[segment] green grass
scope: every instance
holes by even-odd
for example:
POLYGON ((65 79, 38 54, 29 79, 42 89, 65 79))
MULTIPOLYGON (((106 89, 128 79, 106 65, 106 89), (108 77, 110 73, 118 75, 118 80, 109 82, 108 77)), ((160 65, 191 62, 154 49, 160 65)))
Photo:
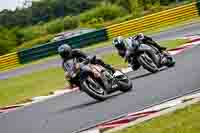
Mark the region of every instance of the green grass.
POLYGON ((0 107, 3 106, 17 103, 21 101, 23 101, 34 96, 45 95, 54 90, 60 89, 67 85, 67 82, 64 81, 64 74, 62 69, 55 68, 51 68, 44 71, 36 72, 29 74, 5 80, 0 80, 1 87, 0 88, 0 107))
MULTIPOLYGON (((30 74, 19 76, 14 78, 10 78, 6 80, 0 80, 1 87, 0 88, 0 107, 3 106, 18 103, 32 97, 36 96, 45 95, 52 91, 64 88, 67 84, 67 83, 64 79, 64 73, 61 67, 57 68, 50 68, 46 70, 38 72, 34 72, 30 74)), ((118 56, 116 52, 111 52, 111 53, 103 55, 102 57, 105 62, 109 64, 111 64, 117 68, 126 67, 127 65, 122 58, 118 56)), ((168 40, 170 41, 161 42, 162 45, 167 45, 171 47, 175 47, 184 43, 188 40, 168 40)))
POLYGON ((89 46, 81 49, 84 51, 87 51, 94 50, 98 48, 102 48, 100 47, 104 48, 102 47, 112 46, 112 41, 111 40, 102 42, 92 45, 89 46))
POLYGON ((101 58, 106 62, 104 63, 110 64, 116 68, 122 68, 127 67, 128 64, 124 62, 124 59, 120 57, 117 53, 118 52, 112 52, 114 53, 106 54, 101 58))
POLYGON ((168 47, 166 48, 171 49, 178 47, 179 45, 187 43, 189 40, 185 39, 177 39, 175 40, 162 41, 158 43, 162 46, 168 47))
POLYGON ((166 115, 150 120, 140 124, 123 130, 115 133, 199 133, 200 129, 200 103, 193 105, 177 111, 173 113, 170 113, 166 115))

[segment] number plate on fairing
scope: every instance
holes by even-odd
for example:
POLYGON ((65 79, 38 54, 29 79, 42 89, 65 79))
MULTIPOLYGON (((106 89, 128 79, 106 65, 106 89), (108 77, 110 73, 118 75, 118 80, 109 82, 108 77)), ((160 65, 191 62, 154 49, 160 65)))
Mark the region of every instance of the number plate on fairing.
POLYGON ((119 86, 116 84, 111 86, 113 87, 111 88, 117 88, 119 86))
POLYGON ((113 75, 115 77, 123 75, 120 71, 116 71, 113 75))

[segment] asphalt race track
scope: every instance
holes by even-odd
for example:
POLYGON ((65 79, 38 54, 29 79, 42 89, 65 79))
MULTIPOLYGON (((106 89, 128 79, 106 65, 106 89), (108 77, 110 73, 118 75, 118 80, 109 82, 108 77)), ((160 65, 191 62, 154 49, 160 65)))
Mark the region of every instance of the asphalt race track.
POLYGON ((89 126, 118 116, 125 113, 137 111, 147 106, 154 104, 159 103, 164 100, 177 96, 196 89, 200 87, 200 61, 199 63, 200 55, 200 46, 188 50, 176 56, 177 63, 174 68, 166 69, 155 74, 150 74, 143 70, 136 72, 129 73, 129 77, 131 77, 134 87, 133 91, 128 93, 122 94, 120 93, 113 96, 109 99, 103 102, 97 102, 85 94, 81 92, 75 92, 67 94, 39 103, 32 104, 31 106, 27 106, 16 111, 4 114, 0 114, 0 132, 3 133, 70 133, 79 129, 84 128, 89 126))
MULTIPOLYGON (((200 33, 199 28, 200 30, 200 23, 196 22, 195 23, 191 23, 181 27, 176 27, 178 28, 168 30, 163 32, 151 35, 153 38, 154 39, 158 41, 168 40, 185 36, 185 35, 189 35, 196 34, 200 33)), ((44 63, 31 65, 32 66, 27 66, 23 68, 20 68, 18 69, 5 72, 0 72, 0 80, 25 74, 31 73, 35 71, 38 71, 50 68, 51 67, 56 67, 60 66, 61 62, 61 60, 59 59, 53 59, 44 63)), ((109 52, 114 49, 110 46, 110 47, 99 48, 91 52, 90 54, 102 54, 109 53, 109 52)))

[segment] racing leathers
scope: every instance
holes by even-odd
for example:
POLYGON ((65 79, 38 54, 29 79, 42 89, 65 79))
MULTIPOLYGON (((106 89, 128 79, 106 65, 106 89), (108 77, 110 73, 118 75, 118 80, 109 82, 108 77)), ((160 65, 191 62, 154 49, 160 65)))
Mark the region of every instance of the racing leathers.
POLYGON ((124 39, 124 43, 125 45, 124 49, 118 49, 118 54, 125 59, 125 62, 127 62, 131 65, 128 66, 131 66, 133 70, 135 70, 139 69, 140 65, 136 59, 132 58, 129 58, 133 55, 131 54, 136 52, 135 51, 140 47, 140 44, 143 44, 152 45, 157 48, 158 48, 158 49, 162 54, 162 50, 166 49, 160 46, 150 38, 145 36, 146 37, 142 39, 137 36, 133 36, 135 37, 130 37, 126 39, 124 39))
POLYGON ((134 47, 132 46, 136 47, 135 44, 133 45, 133 43, 135 43, 138 44, 136 43, 142 44, 151 45, 155 47, 162 53, 164 49, 165 51, 166 49, 166 48, 161 46, 158 44, 151 38, 147 36, 143 36, 142 39, 139 35, 135 35, 137 36, 130 37, 126 39, 125 38, 126 47, 125 47, 122 49, 118 49, 118 53, 121 57, 125 58, 124 57, 128 55, 126 55, 127 51, 129 54, 132 48, 133 49, 132 47, 134 47))
POLYGON ((62 66, 65 72, 65 76, 68 81, 69 79, 70 87, 73 87, 75 84, 75 86, 79 86, 79 82, 80 78, 79 75, 76 75, 78 67, 80 66, 77 66, 81 64, 77 63, 80 62, 80 63, 84 60, 91 60, 89 61, 93 64, 98 64, 110 70, 114 73, 114 69, 109 65, 104 63, 101 59, 93 58, 91 58, 84 53, 77 49, 73 49, 72 52, 71 57, 67 58, 69 59, 64 59, 62 63, 62 66), (76 62, 77 60, 79 61, 77 62, 76 62))
POLYGON ((148 45, 151 45, 155 47, 162 53, 163 50, 166 50, 166 48, 161 46, 157 43, 150 37, 144 35, 140 36, 141 35, 137 35, 133 37, 132 38, 132 39, 140 41, 138 42, 141 43, 148 45))

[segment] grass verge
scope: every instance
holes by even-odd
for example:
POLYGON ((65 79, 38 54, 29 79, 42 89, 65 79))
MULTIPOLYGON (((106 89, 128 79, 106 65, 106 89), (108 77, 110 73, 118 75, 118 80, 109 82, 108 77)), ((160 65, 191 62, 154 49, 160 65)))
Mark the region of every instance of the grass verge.
POLYGON ((172 49, 177 47, 188 42, 190 40, 184 39, 175 39, 177 40, 173 40, 163 41, 159 42, 160 45, 168 48, 168 49, 172 49))
POLYGON ((175 111, 175 112, 150 120, 132 127, 128 128, 125 129, 115 133, 156 133, 199 133, 200 129, 200 107, 200 103, 198 103, 193 105, 192 105, 183 109, 175 111))
MULTIPOLYGON (((42 71, 20 76, 14 78, 10 78, 6 80, 0 80, 1 87, 0 88, 0 106, 4 106, 14 104, 32 97, 36 96, 45 95, 52 91, 63 88, 67 85, 67 83, 64 79, 64 73, 62 69, 60 68, 49 68, 49 69, 42 71)), ((106 54, 102 57, 105 62, 109 64, 111 64, 117 68, 126 67, 127 65, 123 60, 122 58, 118 56, 116 52, 111 52, 113 53, 106 54)), ((180 40, 172 40, 161 42, 161 45, 166 46, 166 45, 172 48, 176 47, 185 43, 188 40, 182 40, 178 39, 180 40)))
POLYGON ((64 77, 63 70, 59 68, 51 68, 44 71, 36 72, 29 74, 5 80, 0 80, 1 87, 0 88, 0 107, 17 103, 33 97, 34 96, 46 95, 50 92, 54 90, 60 89, 65 87, 64 86, 68 84, 64 81, 64 77))

